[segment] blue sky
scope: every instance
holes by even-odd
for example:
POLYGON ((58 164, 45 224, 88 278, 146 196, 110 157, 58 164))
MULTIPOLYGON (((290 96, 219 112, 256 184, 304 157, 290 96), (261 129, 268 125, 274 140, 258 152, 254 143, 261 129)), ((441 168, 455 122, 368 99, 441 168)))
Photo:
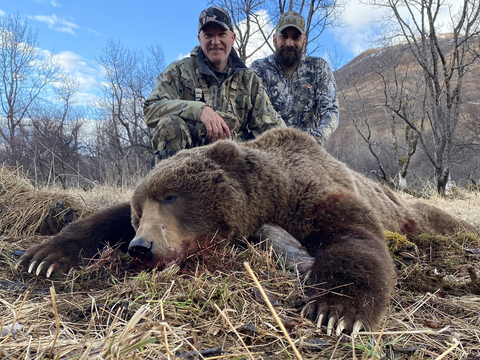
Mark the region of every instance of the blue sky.
POLYGON ((55 52, 69 51, 81 55, 87 60, 94 61, 94 57, 100 54, 108 39, 120 39, 123 45, 130 47, 146 48, 148 45, 158 43, 162 46, 168 63, 175 60, 180 53, 188 52, 197 42, 196 36, 198 15, 206 6, 206 1, 166 1, 162 0, 154 1, 101 1, 83 0, 79 1, 65 0, 17 0, 17 1, 0 1, 0 9, 5 15, 18 12, 22 18, 27 18, 29 25, 38 29, 41 48, 48 50, 54 48, 55 52))
MULTIPOLYGON (((101 81, 101 70, 96 62, 95 58, 100 56, 109 39, 119 40, 125 47, 132 48, 145 49, 150 45, 159 44, 163 49, 166 64, 185 56, 197 43, 197 24, 199 13, 208 6, 208 1, 190 0, 125 1, 59 0, 1 0, 0 5, 0 17, 18 12, 22 18, 27 19, 30 26, 37 29, 41 49, 55 52, 68 72, 79 79, 81 87, 81 97, 85 102, 96 92, 101 81)), ((318 56, 322 56, 334 49, 343 55, 343 64, 370 46, 366 39, 377 31, 374 20, 379 18, 380 12, 359 3, 359 0, 346 0, 346 7, 342 13, 343 27, 326 31, 321 38, 324 48, 318 56)))

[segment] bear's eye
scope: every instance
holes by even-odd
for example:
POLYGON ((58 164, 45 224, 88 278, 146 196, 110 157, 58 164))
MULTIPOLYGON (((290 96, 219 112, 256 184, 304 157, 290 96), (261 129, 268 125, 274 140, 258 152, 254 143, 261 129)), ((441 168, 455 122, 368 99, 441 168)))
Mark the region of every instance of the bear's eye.
POLYGON ((132 206, 132 214, 134 215, 133 218, 136 218, 141 219, 142 215, 141 208, 133 208, 132 206))
POLYGON ((165 198, 163 203, 166 204, 170 204, 174 203, 177 199, 177 196, 173 195, 168 195, 170 196, 166 196, 166 198, 165 198))

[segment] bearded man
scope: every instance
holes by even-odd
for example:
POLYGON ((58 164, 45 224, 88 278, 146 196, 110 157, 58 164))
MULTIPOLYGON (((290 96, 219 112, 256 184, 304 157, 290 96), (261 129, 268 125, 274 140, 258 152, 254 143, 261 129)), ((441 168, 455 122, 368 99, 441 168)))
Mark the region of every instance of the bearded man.
POLYGON ((315 137, 318 143, 323 144, 337 128, 339 119, 339 109, 336 85, 333 74, 327 62, 321 58, 304 55, 306 45, 305 26, 305 20, 298 12, 290 11, 283 14, 279 19, 273 39, 275 53, 263 59, 257 60, 251 64, 251 68, 261 79, 275 110, 280 114, 287 126, 295 127, 309 133, 315 137))

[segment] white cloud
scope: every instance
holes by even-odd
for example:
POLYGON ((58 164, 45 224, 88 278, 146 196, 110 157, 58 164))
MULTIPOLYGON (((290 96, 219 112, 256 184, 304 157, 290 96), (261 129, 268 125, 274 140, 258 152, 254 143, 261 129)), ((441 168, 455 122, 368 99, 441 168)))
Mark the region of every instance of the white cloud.
POLYGON ((76 79, 79 84, 79 90, 75 97, 77 104, 86 104, 93 100, 95 97, 94 93, 98 91, 102 78, 100 69, 96 64, 92 66, 84 59, 79 55, 69 51, 64 51, 54 55, 54 57, 63 67, 66 73, 76 79))
POLYGON ((99 32, 90 28, 86 28, 87 32, 91 33, 96 36, 100 36, 103 35, 99 32))
POLYGON ((42 15, 28 16, 30 19, 45 23, 49 28, 61 32, 65 32, 69 33, 74 34, 74 30, 80 27, 74 23, 70 21, 58 18, 54 13, 53 15, 47 16, 42 15))
MULTIPOLYGON (((370 39, 379 34, 380 29, 379 22, 386 13, 386 9, 375 8, 361 3, 361 0, 350 0, 346 2, 344 10, 341 15, 341 17, 345 26, 336 28, 330 30, 335 35, 335 40, 342 44, 345 48, 350 50, 353 54, 357 55, 363 51, 371 47, 370 39)), ((437 22, 440 33, 444 33, 451 32, 450 17, 450 11, 447 4, 451 5, 451 13, 457 13, 464 0, 448 0, 439 13, 437 22)), ((401 15, 407 18, 408 14, 406 9, 401 9, 401 15)))
MULTIPOLYGON (((246 60, 248 66, 254 61, 258 59, 265 58, 273 53, 271 49, 268 44, 273 45, 273 34, 270 37, 266 44, 263 36, 255 22, 250 24, 251 30, 250 28, 251 33, 247 47, 246 54, 254 54, 246 60)), ((266 10, 262 10, 255 13, 255 17, 257 18, 263 33, 267 35, 273 33, 274 25, 272 23, 268 14, 266 10)), ((246 26, 245 20, 239 23, 240 30, 245 31, 247 24, 246 26)))
POLYGON ((57 1, 53 0, 35 0, 35 2, 43 4, 49 4, 54 7, 59 7, 61 6, 57 1))
POLYGON ((365 26, 370 25, 372 21, 377 20, 381 17, 384 11, 380 9, 374 9, 364 4, 362 4, 357 0, 348 1, 348 2, 345 6, 344 10, 341 15, 343 21, 349 28, 358 29, 364 28, 365 26))
POLYGON ((0 16, 4 16, 7 14, 5 12, 0 9, 0 16))
POLYGON ((98 101, 98 96, 91 93, 83 92, 77 92, 73 98, 76 105, 81 105, 90 106, 96 102, 98 101))
POLYGON ((67 73, 78 78, 81 86, 90 88, 94 85, 98 85, 98 79, 101 75, 101 70, 97 67, 92 67, 79 55, 69 51, 64 51, 59 53, 54 56, 64 68, 67 73))
MULTIPOLYGON (((66 74, 75 79, 79 86, 77 93, 74 95, 73 99, 76 105, 89 105, 96 97, 102 81, 102 77, 100 68, 95 61, 92 65, 80 55, 74 53, 69 51, 63 51, 57 54, 53 54, 53 59, 58 65, 60 65, 66 74)), ((47 50, 36 48, 36 50, 40 56, 46 59, 50 58, 52 54, 49 50, 47 50)), ((53 86, 57 86, 57 84, 53 84, 53 86)))
POLYGON ((352 0, 347 2, 341 16, 344 26, 331 29, 331 31, 334 35, 336 40, 347 49, 355 55, 357 55, 363 51, 371 47, 368 39, 378 32, 378 25, 374 22, 379 20, 385 12, 381 9, 374 9, 364 4, 361 4, 359 0, 352 0))

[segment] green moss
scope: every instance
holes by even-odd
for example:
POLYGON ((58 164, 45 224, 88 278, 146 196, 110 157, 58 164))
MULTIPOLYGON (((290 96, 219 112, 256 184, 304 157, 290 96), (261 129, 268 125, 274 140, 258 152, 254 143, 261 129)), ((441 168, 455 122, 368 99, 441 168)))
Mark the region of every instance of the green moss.
POLYGON ((424 234, 416 236, 413 240, 418 247, 425 252, 432 254, 432 253, 444 256, 440 254, 451 253, 455 253, 463 248, 458 243, 454 237, 447 237, 440 235, 424 234))
POLYGON ((462 232, 457 234, 456 233, 455 240, 460 244, 464 244, 469 248, 480 248, 480 236, 476 234, 472 233, 466 233, 462 232))
POLYGON ((385 234, 388 247, 391 254, 393 255, 397 253, 402 250, 411 249, 417 250, 417 246, 415 244, 408 240, 406 236, 398 233, 389 231, 385 231, 385 234))

